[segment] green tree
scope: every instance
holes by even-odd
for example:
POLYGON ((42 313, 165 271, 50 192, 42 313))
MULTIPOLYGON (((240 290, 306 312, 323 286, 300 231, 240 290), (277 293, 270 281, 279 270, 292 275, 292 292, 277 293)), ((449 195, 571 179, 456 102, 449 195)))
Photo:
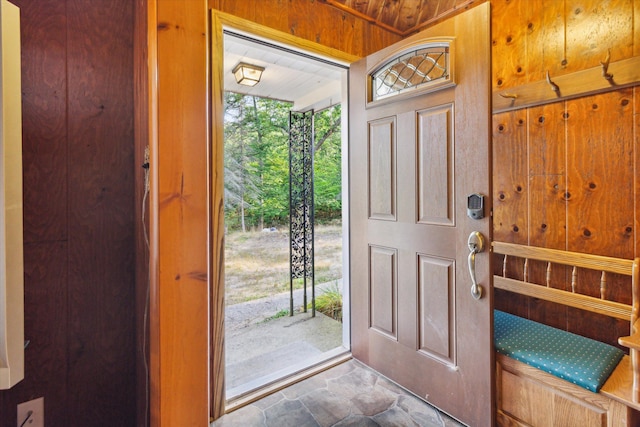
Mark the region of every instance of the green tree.
POLYGON ((339 104, 316 113, 314 119, 315 136, 314 153, 314 193, 315 215, 318 220, 329 220, 340 218, 342 205, 341 200, 342 195, 341 170, 342 157, 341 152, 341 109, 339 104))
MULTIPOLYGON (((290 103, 227 92, 225 98, 225 221, 228 228, 246 231, 248 227, 259 228, 282 225, 288 223, 289 205, 289 167, 288 160, 290 103)), ((330 219, 341 216, 341 157, 340 106, 335 106, 317 113, 314 118, 315 124, 315 194, 316 216, 322 219, 330 219)))
POLYGON ((283 216, 283 206, 286 211, 288 197, 282 184, 282 174, 288 174, 286 167, 286 157, 280 159, 288 141, 288 114, 291 104, 284 102, 227 92, 225 97, 225 219, 228 227, 241 229, 246 232, 247 227, 261 227, 276 220, 280 221, 283 216))

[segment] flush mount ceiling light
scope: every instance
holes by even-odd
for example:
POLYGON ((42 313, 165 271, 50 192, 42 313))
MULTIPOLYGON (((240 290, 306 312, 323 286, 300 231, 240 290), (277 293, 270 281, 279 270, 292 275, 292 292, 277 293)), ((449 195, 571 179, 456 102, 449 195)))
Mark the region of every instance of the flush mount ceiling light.
POLYGON ((239 63, 232 71, 238 84, 249 86, 254 86, 260 81, 264 68, 262 67, 245 63, 239 63))

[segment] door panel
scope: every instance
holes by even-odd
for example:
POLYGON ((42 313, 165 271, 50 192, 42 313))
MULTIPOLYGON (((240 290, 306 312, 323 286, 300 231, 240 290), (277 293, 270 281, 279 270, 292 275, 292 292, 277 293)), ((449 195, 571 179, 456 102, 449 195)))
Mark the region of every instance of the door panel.
POLYGON ((418 223, 430 224, 453 225, 454 201, 453 194, 449 189, 455 189, 453 163, 454 155, 453 136, 453 105, 449 104, 417 113, 417 158, 418 172, 417 177, 418 197, 417 201, 419 210, 418 223))
MULTIPOLYGON (((476 256, 476 275, 484 290, 483 297, 477 301, 471 294, 467 239, 471 231, 480 231, 490 241, 490 206, 485 206, 486 218, 479 220, 469 219, 466 210, 467 196, 474 193, 490 195, 490 68, 489 6, 487 2, 353 64, 350 73, 350 142, 352 351, 354 356, 451 415, 470 425, 491 425, 493 416, 492 294, 490 290, 490 257, 487 250, 476 256), (433 89, 410 91, 401 89, 398 96, 384 96, 381 101, 370 102, 367 85, 384 62, 421 49, 426 44, 434 45, 450 39, 451 75, 456 78, 433 89)), ((406 68, 396 67, 385 79, 396 87, 425 68, 412 62, 406 68)))
POLYGON ((369 204, 370 210, 369 217, 373 219, 390 220, 396 220, 396 199, 395 195, 396 189, 395 162, 396 151, 395 142, 395 119, 391 117, 378 120, 369 123, 369 151, 367 156, 369 164, 369 204))
POLYGON ((418 297, 419 305, 418 309, 419 339, 418 349, 423 355, 438 358, 452 365, 455 365, 455 348, 453 340, 455 329, 453 324, 455 277, 455 260, 435 258, 421 253, 418 257, 418 297))
POLYGON ((370 246, 370 287, 369 292, 370 298, 369 302, 370 324, 371 329, 388 337, 393 340, 397 339, 396 330, 397 318, 396 275, 397 267, 396 263, 397 257, 397 251, 392 249, 370 246))

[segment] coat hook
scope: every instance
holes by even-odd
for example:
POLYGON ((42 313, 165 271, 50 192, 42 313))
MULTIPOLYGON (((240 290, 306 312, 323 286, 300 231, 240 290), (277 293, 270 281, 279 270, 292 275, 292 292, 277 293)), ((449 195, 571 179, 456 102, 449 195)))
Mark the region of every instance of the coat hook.
POLYGON ((503 93, 499 93, 499 97, 500 96, 504 98, 509 98, 514 100, 518 98, 518 96, 517 94, 503 93))
POLYGON ((549 71, 547 69, 546 75, 546 79, 549 84, 554 92, 558 93, 560 89, 558 85, 551 80, 549 71))
POLYGON ((613 74, 609 73, 608 69, 610 62, 611 55, 610 54, 610 49, 608 49, 608 52, 604 62, 602 60, 600 63, 602 67, 602 75, 607 81, 611 82, 613 78, 613 74))

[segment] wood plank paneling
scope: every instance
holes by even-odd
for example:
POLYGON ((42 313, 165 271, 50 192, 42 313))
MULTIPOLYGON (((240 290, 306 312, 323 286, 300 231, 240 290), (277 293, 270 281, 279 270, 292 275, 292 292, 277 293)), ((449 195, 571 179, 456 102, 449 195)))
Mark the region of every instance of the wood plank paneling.
MULTIPOLYGON (((528 244, 528 205, 529 191, 527 134, 528 126, 528 117, 526 109, 493 115, 493 160, 494 164, 493 181, 493 239, 497 241, 524 244, 528 244)), ((506 297, 499 297, 502 291, 496 290, 496 296, 495 300, 496 308, 523 316, 528 316, 528 300, 525 296, 517 295, 506 297)), ((507 271, 516 277, 522 277, 523 266, 517 264, 512 260, 507 260, 507 271)), ((494 274, 502 274, 504 261, 501 257, 494 265, 494 274)))
POLYGON ((633 214, 634 210, 633 180, 633 106, 632 89, 568 101, 567 112, 570 116, 567 120, 567 163, 568 241, 567 251, 588 251, 595 254, 619 257, 633 257, 633 214))
POLYGON ((492 85, 494 89, 499 89, 511 87, 524 83, 527 69, 526 29, 528 24, 527 18, 529 6, 528 2, 504 0, 495 0, 491 2, 492 38, 492 57, 499 57, 501 61, 492 61, 492 85))
MULTIPOLYGON (((637 89, 613 90, 603 94, 522 109, 510 116, 501 113, 494 116, 494 200, 495 205, 494 236, 496 240, 512 241, 515 235, 505 227, 502 219, 526 216, 530 222, 523 238, 533 245, 614 256, 633 257, 638 251, 637 239, 639 195, 637 117, 631 117, 640 104, 637 89), (495 147, 510 136, 495 131, 496 122, 509 131, 521 120, 517 115, 527 113, 528 127, 524 135, 529 161, 528 204, 524 214, 519 206, 501 201, 500 197, 507 199, 503 183, 512 180, 512 170, 522 163, 516 150, 511 161, 495 147)), ((492 14, 494 88, 505 92, 518 92, 514 86, 543 80, 548 69, 552 77, 599 66, 611 48, 611 62, 639 55, 638 20, 638 2, 631 0, 596 1, 570 0, 563 1, 543 0, 492 0, 492 14), (521 76, 513 68, 521 63, 525 64, 521 76)), ((521 298, 497 292, 496 307, 506 307, 518 314, 526 313, 539 320, 614 344, 611 329, 624 333, 628 322, 613 322, 576 311, 562 309, 530 299, 525 310, 521 298)), ((610 298, 629 302, 629 290, 615 291, 621 279, 612 275, 607 277, 610 298)), ((567 288, 570 282, 570 271, 552 271, 552 286, 567 288)), ((545 267, 531 263, 530 279, 543 284, 546 277, 545 267)), ((600 296, 600 277, 595 273, 589 294, 600 296)))
POLYGON ((346 11, 358 17, 363 18, 375 24, 375 25, 406 37, 458 13, 484 1, 466 0, 397 0, 393 1, 381 0, 370 0, 366 1, 352 0, 317 0, 323 3, 327 3, 338 9, 346 11))
POLYGON ((565 147, 564 140, 564 128, 565 124, 564 109, 564 104, 559 103, 537 107, 529 108, 529 172, 530 176, 542 175, 560 175, 564 174, 565 147))
POLYGON ((73 55, 68 57, 67 68, 69 85, 68 122, 69 163, 75 166, 69 170, 69 333, 69 411, 76 425, 90 425, 98 420, 105 425, 125 425, 135 418, 135 402, 129 401, 135 393, 135 336, 133 332, 134 319, 133 234, 133 90, 132 61, 133 7, 130 1, 120 0, 89 7, 93 2, 86 0, 67 0, 68 46, 73 55))
POLYGON ((68 293, 67 288, 67 242, 39 243, 25 245, 24 252, 25 276, 25 296, 25 341, 29 342, 25 352, 25 379, 9 390, 0 392, 0 427, 13 427, 17 426, 16 413, 16 406, 25 401, 44 396, 45 412, 48 425, 61 427, 71 425, 68 421, 67 400, 67 374, 68 370, 67 349, 68 336, 66 322, 68 293))
POLYGON ((640 56, 640 2, 634 0, 633 23, 633 56, 640 56))
POLYGON ((400 40, 400 36, 337 8, 315 0, 302 0, 298 1, 282 0, 244 1, 228 0, 210 0, 211 7, 217 10, 311 41, 358 56, 364 56, 400 40))
POLYGON ((22 0, 14 2, 20 8, 21 20, 23 131, 23 159, 24 243, 44 241, 58 241, 66 238, 67 228, 67 145, 66 113, 67 97, 66 62, 67 55, 66 32, 67 23, 65 2, 58 0, 44 0, 38 3, 22 0))
POLYGON ((44 397, 47 426, 134 425, 136 401, 134 367, 134 306, 133 185, 132 6, 128 0, 114 0, 107 4, 85 0, 45 0, 37 2, 12 0, 21 9, 23 118, 24 224, 25 248, 25 338, 30 341, 25 353, 27 366, 25 379, 12 389, 0 392, 0 427, 16 427, 16 404, 38 397, 44 397))
POLYGON ((635 175, 634 184, 635 206, 636 208, 634 212, 634 234, 633 239, 635 243, 634 252, 634 257, 640 256, 640 210, 637 208, 640 207, 640 87, 634 87, 633 91, 634 107, 633 126, 634 144, 633 142, 634 154, 634 171, 635 175))
POLYGON ((527 57, 527 63, 522 82, 530 82, 544 79, 547 69, 553 77, 564 72, 565 62, 564 1, 550 0, 527 2, 529 18, 526 27, 527 39, 526 43, 527 57))
POLYGON ((600 0, 565 0, 566 26, 566 73, 577 71, 597 66, 606 58, 608 49, 611 49, 612 60, 615 61, 628 58, 633 54, 633 6, 634 0, 609 0, 604 3, 600 0))
MULTIPOLYGON (((528 241, 530 245, 558 249, 564 249, 566 245, 566 203, 564 199, 565 193, 565 157, 566 149, 564 140, 566 116, 563 103, 559 103, 528 109, 529 125, 528 145, 529 159, 528 165, 529 173, 529 218, 528 241)), ((529 304, 529 314, 556 327, 566 328, 566 310, 560 307, 557 312, 548 302, 531 300, 529 304)), ((530 261, 528 275, 531 282, 545 284, 547 265, 543 263, 530 261)), ((552 282, 556 288, 566 289, 566 267, 557 267, 552 272, 552 282)))
POLYGON ((493 158, 495 169, 493 186, 494 214, 493 227, 494 239, 499 241, 523 244, 527 243, 528 218, 527 214, 528 192, 528 153, 527 140, 528 118, 526 110, 517 111, 493 115, 493 158))

